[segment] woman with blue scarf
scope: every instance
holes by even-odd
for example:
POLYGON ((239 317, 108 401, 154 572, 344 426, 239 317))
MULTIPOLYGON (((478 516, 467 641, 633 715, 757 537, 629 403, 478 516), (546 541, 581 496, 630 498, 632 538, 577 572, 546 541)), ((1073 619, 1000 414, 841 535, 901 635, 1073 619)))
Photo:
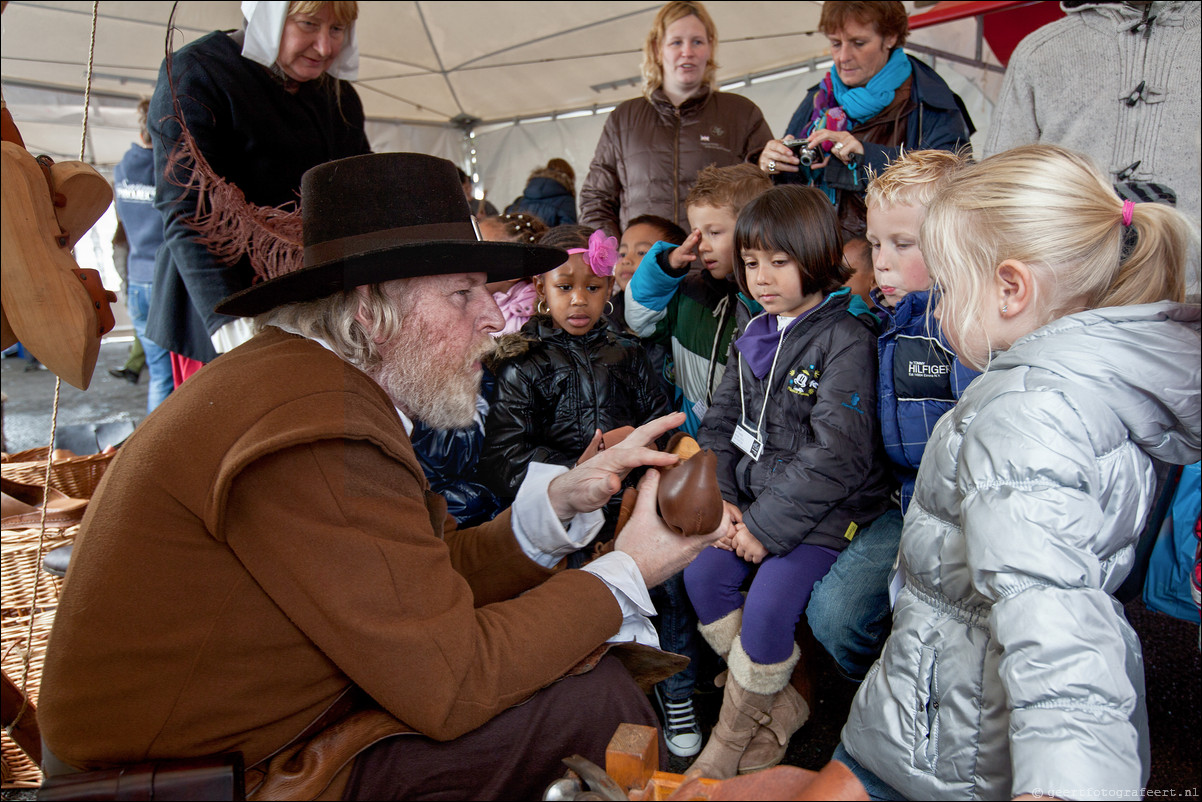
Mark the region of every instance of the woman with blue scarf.
POLYGON ((881 173, 901 150, 939 149, 956 151, 967 145, 974 128, 962 101, 932 69, 902 50, 908 33, 908 18, 902 2, 825 2, 818 28, 829 39, 834 65, 819 84, 812 87, 786 128, 787 137, 803 141, 816 152, 810 165, 802 168, 800 157, 781 140, 771 140, 758 157, 759 167, 777 183, 809 183, 825 191, 837 210, 845 241, 864 238, 865 218, 863 196, 869 172, 881 173))

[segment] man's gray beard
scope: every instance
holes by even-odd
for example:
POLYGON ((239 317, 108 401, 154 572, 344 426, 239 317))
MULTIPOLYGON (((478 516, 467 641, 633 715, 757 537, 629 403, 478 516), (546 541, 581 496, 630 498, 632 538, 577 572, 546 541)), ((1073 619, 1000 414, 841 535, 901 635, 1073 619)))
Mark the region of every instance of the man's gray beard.
POLYGON ((492 349, 491 341, 460 362, 452 362, 430 341, 423 338, 414 338, 394 350, 373 373, 373 377, 386 391, 395 405, 411 417, 435 429, 456 429, 471 426, 475 422, 476 400, 480 388, 481 370, 469 367, 492 349), (427 343, 429 347, 422 347, 417 343, 427 343))

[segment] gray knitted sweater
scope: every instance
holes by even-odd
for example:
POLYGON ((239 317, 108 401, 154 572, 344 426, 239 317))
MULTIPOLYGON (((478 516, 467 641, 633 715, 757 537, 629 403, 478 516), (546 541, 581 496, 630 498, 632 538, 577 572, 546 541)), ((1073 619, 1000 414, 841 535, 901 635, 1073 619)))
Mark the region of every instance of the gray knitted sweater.
POLYGON ((1172 188, 1178 196, 1177 206, 1197 224, 1200 220, 1200 94, 1199 69, 1202 62, 1199 2, 1152 2, 1146 13, 1126 3, 1061 3, 1068 16, 1031 32, 1016 48, 1009 63, 985 148, 987 156, 1025 143, 1054 143, 1091 155, 1116 183, 1131 181, 1157 182, 1172 188))

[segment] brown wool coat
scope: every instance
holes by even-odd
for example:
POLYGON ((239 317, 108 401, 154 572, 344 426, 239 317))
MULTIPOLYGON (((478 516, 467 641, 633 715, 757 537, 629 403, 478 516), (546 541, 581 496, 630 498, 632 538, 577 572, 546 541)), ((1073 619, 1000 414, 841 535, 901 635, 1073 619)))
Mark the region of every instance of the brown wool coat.
POLYGON ((395 410, 378 384, 317 344, 270 328, 199 372, 142 424, 113 461, 86 514, 48 646, 38 714, 46 743, 58 758, 82 768, 239 750, 250 767, 290 741, 353 682, 409 727, 438 740, 455 739, 554 681, 619 629, 622 614, 602 581, 582 571, 546 571, 525 557, 514 540, 507 513, 476 529, 454 531, 441 498, 431 493, 395 410))

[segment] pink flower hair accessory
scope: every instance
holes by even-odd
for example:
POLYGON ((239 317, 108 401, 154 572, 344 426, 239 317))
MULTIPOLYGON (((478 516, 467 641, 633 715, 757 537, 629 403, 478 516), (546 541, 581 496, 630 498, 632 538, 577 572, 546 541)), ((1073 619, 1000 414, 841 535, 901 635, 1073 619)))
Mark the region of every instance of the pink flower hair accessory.
POLYGON ((618 260, 618 240, 611 236, 607 237, 602 230, 595 230, 590 236, 588 242, 588 248, 573 248, 566 251, 569 255, 578 254, 583 254, 583 260, 598 277, 611 277, 618 260))

